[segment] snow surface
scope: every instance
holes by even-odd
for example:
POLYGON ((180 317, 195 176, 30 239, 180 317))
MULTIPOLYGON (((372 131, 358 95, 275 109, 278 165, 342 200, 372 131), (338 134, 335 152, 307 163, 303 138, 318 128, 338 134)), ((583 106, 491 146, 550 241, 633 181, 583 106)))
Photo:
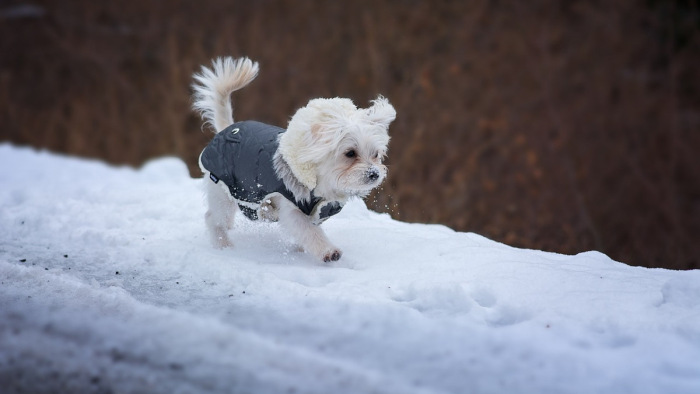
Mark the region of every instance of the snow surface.
POLYGON ((138 170, 0 144, 0 392, 134 393, 700 393, 700 272, 637 268, 618 263, 595 251, 572 256, 512 248, 472 233, 460 233, 438 225, 406 224, 367 210, 362 201, 354 201, 324 225, 331 239, 345 252, 338 263, 324 264, 299 251, 275 224, 251 223, 241 216, 232 234, 234 249, 216 250, 209 245, 203 222, 204 207, 201 180, 190 178, 184 162, 173 158, 156 159, 138 170))

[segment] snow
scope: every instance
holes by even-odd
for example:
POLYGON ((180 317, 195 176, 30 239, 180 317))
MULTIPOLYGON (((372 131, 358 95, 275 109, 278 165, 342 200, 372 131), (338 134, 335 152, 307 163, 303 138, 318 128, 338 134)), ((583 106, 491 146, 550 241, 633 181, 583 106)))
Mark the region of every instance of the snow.
POLYGON ((595 251, 572 256, 513 248, 472 233, 455 232, 443 226, 403 223, 368 210, 361 201, 353 201, 324 225, 330 238, 345 252, 340 262, 324 265, 305 254, 275 224, 253 223, 240 216, 231 234, 236 247, 219 251, 210 246, 204 229, 202 180, 190 178, 184 162, 173 158, 157 159, 137 170, 0 143, 0 392, 152 393, 700 393, 700 272, 638 268, 616 262, 595 251))

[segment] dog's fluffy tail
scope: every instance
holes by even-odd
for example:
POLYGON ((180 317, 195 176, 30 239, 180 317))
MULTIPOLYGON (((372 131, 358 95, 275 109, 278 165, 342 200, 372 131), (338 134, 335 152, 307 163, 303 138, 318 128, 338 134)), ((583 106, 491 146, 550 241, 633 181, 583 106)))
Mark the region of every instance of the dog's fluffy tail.
POLYGON ((257 77, 258 71, 258 63, 252 61, 246 57, 235 59, 231 57, 224 57, 213 60, 211 69, 203 66, 200 72, 194 75, 195 81, 192 86, 194 93, 193 108, 200 113, 205 122, 215 128, 215 132, 220 131, 234 122, 233 117, 233 111, 230 97, 231 93, 244 87, 257 77))

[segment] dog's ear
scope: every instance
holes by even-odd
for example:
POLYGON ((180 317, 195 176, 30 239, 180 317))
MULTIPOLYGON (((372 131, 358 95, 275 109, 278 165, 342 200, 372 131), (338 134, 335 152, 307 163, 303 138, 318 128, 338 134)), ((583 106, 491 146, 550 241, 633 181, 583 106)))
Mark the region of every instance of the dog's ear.
POLYGON ((390 123, 394 120, 396 116, 396 112, 394 108, 387 99, 380 95, 376 99, 372 101, 372 106, 371 106, 365 110, 368 118, 371 122, 376 123, 381 125, 385 128, 388 128, 390 123))
POLYGON ((335 140, 341 135, 337 132, 350 122, 353 115, 357 110, 357 108, 348 98, 335 98, 326 99, 312 99, 304 110, 311 111, 308 120, 310 135, 316 142, 322 142, 330 145, 339 143, 335 140))
POLYGON ((313 125, 312 123, 310 130, 311 130, 311 134, 315 139, 320 138, 320 136, 322 132, 322 125, 319 123, 315 123, 313 125))

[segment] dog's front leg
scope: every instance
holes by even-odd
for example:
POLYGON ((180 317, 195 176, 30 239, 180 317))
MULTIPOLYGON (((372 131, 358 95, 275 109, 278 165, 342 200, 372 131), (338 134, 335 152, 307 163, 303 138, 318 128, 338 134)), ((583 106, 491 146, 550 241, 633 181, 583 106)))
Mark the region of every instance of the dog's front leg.
POLYGON ((342 252, 330 242, 321 227, 312 223, 311 219, 288 201, 283 201, 280 207, 279 216, 279 221, 284 230, 291 234, 295 239, 304 249, 308 253, 325 262, 336 261, 340 259, 342 252))

